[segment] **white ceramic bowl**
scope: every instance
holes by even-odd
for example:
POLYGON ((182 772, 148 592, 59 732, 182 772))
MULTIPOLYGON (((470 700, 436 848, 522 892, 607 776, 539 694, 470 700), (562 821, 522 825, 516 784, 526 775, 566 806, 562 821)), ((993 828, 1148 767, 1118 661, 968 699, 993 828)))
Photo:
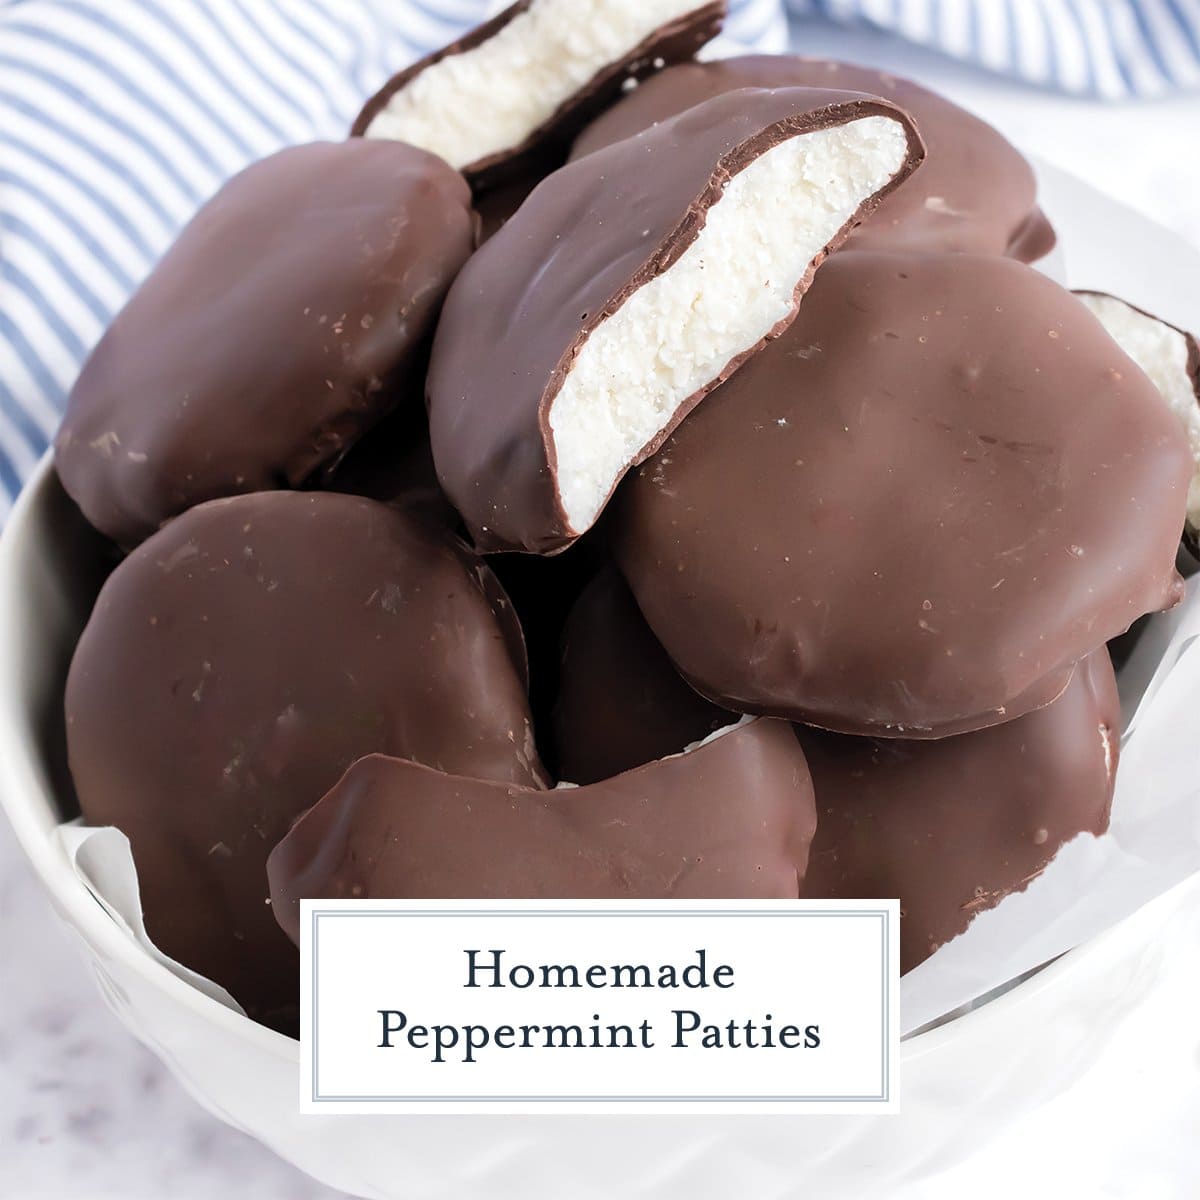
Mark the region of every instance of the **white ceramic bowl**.
MULTIPOLYGON (((1145 933, 1131 922, 1085 946, 984 1007, 904 1043, 900 1073, 903 1112, 899 1116, 867 1117, 301 1117, 299 1113, 298 1045, 210 1000, 154 961, 106 915, 74 873, 52 835, 74 806, 63 763, 61 697, 67 664, 103 570, 103 553, 45 461, 19 501, 0 544, 0 798, 20 842, 63 920, 78 934, 107 1003, 133 1034, 160 1056, 202 1105, 329 1185, 370 1198, 589 1198, 675 1194, 699 1197, 819 1195, 824 1200, 896 1193, 907 1183, 930 1177, 968 1156, 1020 1115, 1064 1091, 1088 1064, 1097 1042, 1120 1014, 1101 981, 1145 933)), ((1043 180, 1051 214, 1075 206, 1081 186, 1052 171, 1043 180)), ((1124 222, 1130 215, 1111 204, 1096 226, 1110 237, 1114 210, 1124 222)))

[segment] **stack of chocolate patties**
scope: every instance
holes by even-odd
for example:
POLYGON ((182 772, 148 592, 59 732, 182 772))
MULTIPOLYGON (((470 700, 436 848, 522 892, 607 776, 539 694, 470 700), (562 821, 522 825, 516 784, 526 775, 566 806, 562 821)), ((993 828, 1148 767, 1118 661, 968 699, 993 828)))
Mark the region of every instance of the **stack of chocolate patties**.
POLYGON ((1189 503, 1191 408, 1158 389, 1079 300, 1025 265, 1053 244, 1027 165, 994 130, 925 89, 863 69, 786 57, 686 62, 720 28, 721 5, 684 0, 612 0, 583 28, 566 0, 525 0, 471 36, 397 76, 366 107, 348 141, 287 149, 237 175, 199 213, 117 318, 82 371, 56 447, 59 476, 90 522, 128 552, 103 589, 73 661, 65 696, 70 764, 85 819, 130 836, 150 934, 167 953, 227 987, 256 1019, 293 1030, 300 897, 902 897, 906 967, 1040 871, 1068 838, 1106 828, 1119 743, 1118 710, 1105 641, 1181 595, 1174 560, 1189 503))

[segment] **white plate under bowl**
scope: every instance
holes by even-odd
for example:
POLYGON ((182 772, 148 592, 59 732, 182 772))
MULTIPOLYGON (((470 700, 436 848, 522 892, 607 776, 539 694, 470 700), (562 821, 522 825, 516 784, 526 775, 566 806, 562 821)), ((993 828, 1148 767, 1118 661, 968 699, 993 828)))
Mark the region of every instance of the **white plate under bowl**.
MULTIPOLYGON (((903 1043, 900 1076, 902 1113, 884 1117, 385 1117, 299 1116, 298 1044, 243 1018, 195 990, 154 961, 107 916, 73 872, 51 835, 75 806, 63 766, 61 696, 67 665, 101 572, 101 551, 45 461, 23 494, 0 541, 0 798, 22 846, 62 918, 78 935, 107 1003, 134 1035, 157 1054, 204 1107, 332 1187, 375 1200, 594 1198, 679 1195, 692 1198, 820 1196, 822 1200, 893 1194, 966 1158, 1021 1115, 1059 1095, 1085 1070, 1104 1032, 1121 1015, 1104 984, 1112 968, 1147 938, 1136 918, 1078 949, 987 1005, 903 1043)), ((1061 172, 1039 167, 1047 212, 1061 218, 1070 283, 1113 290, 1147 303, 1146 275, 1177 270, 1168 234, 1061 172), (1148 260, 1145 245, 1165 248, 1148 260)), ((1182 322, 1194 319, 1194 276, 1179 280, 1178 302, 1163 302, 1161 284, 1154 292, 1161 315, 1182 322)))

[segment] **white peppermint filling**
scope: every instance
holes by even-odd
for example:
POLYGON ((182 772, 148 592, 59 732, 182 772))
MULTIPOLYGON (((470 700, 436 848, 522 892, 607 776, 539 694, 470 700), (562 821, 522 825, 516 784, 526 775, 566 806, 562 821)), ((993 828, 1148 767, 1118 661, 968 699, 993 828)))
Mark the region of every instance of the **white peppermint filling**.
POLYGON ((1184 334, 1162 321, 1148 315, 1113 297, 1084 293, 1079 296, 1102 323, 1111 337, 1151 380, 1182 424, 1189 442, 1196 468, 1189 486, 1187 520, 1194 529, 1200 527, 1200 407, 1193 380, 1188 371, 1188 345, 1184 334))
POLYGON ((795 289, 813 261, 861 206, 900 171, 908 153, 905 129, 894 117, 870 116, 791 137, 765 152, 730 180, 695 241, 668 270, 645 283, 593 331, 579 351, 559 393, 551 401, 548 420, 557 460, 557 487, 571 530, 581 533, 591 526, 619 477, 670 422, 681 404, 719 375, 729 362, 764 338, 793 309, 795 289))
POLYGON ((396 93, 367 126, 364 136, 402 141, 433 152, 458 169, 520 145, 606 67, 621 60, 659 28, 705 6, 700 0, 535 0, 529 8, 476 48, 449 56, 422 71, 396 93))

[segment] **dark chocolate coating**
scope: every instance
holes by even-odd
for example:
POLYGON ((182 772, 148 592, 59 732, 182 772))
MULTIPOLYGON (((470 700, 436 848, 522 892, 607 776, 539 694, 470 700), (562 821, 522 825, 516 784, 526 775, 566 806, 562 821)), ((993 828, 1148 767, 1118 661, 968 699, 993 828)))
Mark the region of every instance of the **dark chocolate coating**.
POLYGON ((440 487, 432 457, 426 414, 423 407, 406 405, 388 416, 358 440, 323 483, 326 490, 371 498, 396 507, 413 509, 456 533, 462 532, 461 520, 440 487))
POLYGON ((812 771, 818 806, 818 828, 801 892, 805 898, 899 898, 901 906, 901 970, 907 972, 968 926, 975 914, 1024 889, 1045 868, 1063 844, 1079 833, 1100 834, 1107 830, 1119 749, 1120 710, 1112 668, 1103 649, 1083 660, 1065 694, 1043 709, 994 728, 932 742, 882 741, 797 729, 812 771))
POLYGON ((299 902, 301 898, 630 899, 693 898, 794 898, 797 894, 816 825, 811 780, 795 734, 786 723, 760 719, 733 730, 696 749, 588 787, 538 791, 448 775, 406 761, 374 755, 355 764, 328 795, 296 823, 271 854, 268 865, 274 916, 292 939, 299 938, 299 902))
POLYGON ((644 82, 596 119, 576 140, 571 156, 573 160, 628 137, 712 97, 739 88, 805 86, 854 90, 884 97, 910 113, 927 147, 926 159, 910 183, 890 195, 853 234, 849 246, 866 249, 906 249, 1005 255, 1031 262, 1049 252, 1055 244, 1053 231, 1036 204, 1036 179, 1027 161, 997 130, 949 100, 914 83, 874 68, 787 55, 757 55, 673 66, 644 82))
POLYGON ((579 784, 590 784, 678 752, 738 719, 737 715, 708 702, 685 682, 645 622, 628 587, 616 569, 608 565, 584 588, 567 619, 562 642, 562 658, 554 717, 557 777, 579 784))
POLYGON ((1035 263, 1050 253, 1057 244, 1056 232, 1040 207, 1036 207, 1011 238, 1006 249, 1006 256, 1025 263, 1035 263))
POLYGON ((169 518, 200 502, 228 495, 299 485, 338 460, 357 437, 397 404, 420 404, 427 339, 449 284, 474 247, 477 221, 464 180, 437 157, 397 143, 317 143, 287 149, 249 167, 229 181, 196 215, 116 318, 88 360, 72 392, 56 446, 57 466, 65 487, 95 527, 126 546, 138 543, 169 518))
MULTIPOLYGON (((548 175, 507 223, 471 259, 450 291, 435 338, 427 385, 433 450, 440 480, 481 550, 560 551, 582 531, 572 531, 559 497, 548 413, 578 350, 596 328, 644 283, 668 270, 697 237, 725 182, 765 152, 791 137, 878 114, 901 120, 910 137, 910 158, 889 186, 896 186, 919 162, 922 148, 906 117, 888 103, 856 94, 809 89, 751 90, 720 96, 640 135, 548 175)), ((643 450, 643 458, 707 393, 755 352, 757 346, 738 352, 709 384, 682 402, 662 434, 643 450)), ((796 287, 796 305, 811 279, 815 264, 796 287)), ((873 207, 886 188, 859 208, 859 215, 873 207)))
MULTIPOLYGON (((518 144, 464 166, 462 172, 475 189, 489 188, 512 179, 547 159, 560 158, 569 142, 593 115, 604 110, 620 93, 627 80, 641 80, 667 63, 684 62, 720 33, 727 11, 727 0, 698 0, 695 10, 657 30, 620 60, 609 64, 518 144)), ((368 100, 352 125, 351 137, 362 137, 378 113, 421 72, 448 57, 473 50, 496 35, 516 17, 528 11, 537 0, 520 0, 458 40, 401 70, 368 100)))
POLYGON ((499 585, 461 542, 431 523, 363 498, 279 491, 215 501, 190 509, 129 555, 107 581, 74 655, 65 694, 69 760, 83 815, 91 825, 115 824, 131 839, 149 934, 166 953, 228 988, 253 1017, 285 1030, 295 1021, 297 965, 293 949, 276 929, 267 904, 265 858, 296 816, 315 803, 356 759, 375 751, 415 758, 434 767, 522 785, 540 784, 517 649, 489 599, 499 585))
POLYGON ((735 710, 782 716, 846 733, 934 738, 1009 720, 1056 697, 1074 663, 1147 612, 1173 606, 1183 593, 1174 562, 1193 462, 1184 434, 1153 386, 1076 298, 1030 268, 1004 258, 858 252, 833 256, 821 269, 795 323, 716 392, 625 485, 614 523, 613 550, 649 624, 687 679, 712 701, 735 710))
MULTIPOLYGON (((1107 641, 1107 649, 1115 671, 1120 673, 1131 657, 1133 650, 1153 619, 1153 614, 1146 614, 1135 621, 1126 631, 1107 641)), ((1176 555, 1176 569, 1185 581, 1200 573, 1200 562, 1190 544, 1192 540, 1189 528, 1178 547, 1176 555)))
POLYGON ((536 174, 527 173, 500 187, 491 189, 476 197, 475 205, 481 221, 480 240, 482 244, 496 234, 511 218, 549 171, 536 174))
POLYGON ((487 556, 486 561, 504 588, 522 628, 530 665, 530 704, 541 757, 554 778, 570 778, 561 775, 553 734, 552 712, 558 688, 562 634, 571 609, 584 586, 596 573, 605 558, 599 541, 589 533, 562 554, 548 557, 522 554, 499 554, 487 556))

